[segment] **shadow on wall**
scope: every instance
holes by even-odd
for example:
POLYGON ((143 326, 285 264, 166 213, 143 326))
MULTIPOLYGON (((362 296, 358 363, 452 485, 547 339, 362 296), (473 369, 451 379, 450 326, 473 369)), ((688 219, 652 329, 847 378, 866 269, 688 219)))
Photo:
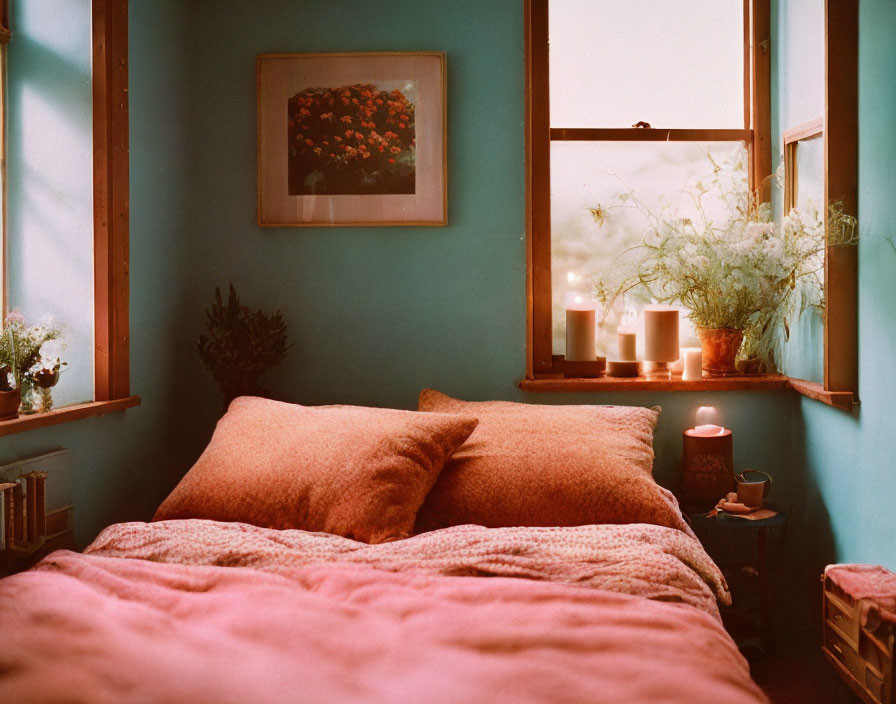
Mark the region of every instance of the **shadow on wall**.
MULTIPOLYGON (((805 421, 800 406, 792 417, 790 429, 793 445, 791 450, 792 464, 776 484, 783 483, 790 517, 783 540, 775 544, 771 554, 772 586, 772 605, 775 617, 776 634, 781 641, 794 647, 821 647, 822 625, 822 590, 821 577, 825 567, 838 561, 838 546, 830 514, 820 489, 817 475, 812 469, 805 421)), ((853 421, 858 423, 859 411, 853 413, 853 421)))

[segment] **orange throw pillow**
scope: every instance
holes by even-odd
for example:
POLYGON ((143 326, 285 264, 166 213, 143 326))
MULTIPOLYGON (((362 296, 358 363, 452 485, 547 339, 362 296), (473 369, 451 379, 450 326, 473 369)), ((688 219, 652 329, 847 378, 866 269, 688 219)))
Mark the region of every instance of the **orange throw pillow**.
POLYGON ((200 458, 158 509, 153 520, 196 518, 249 523, 264 527, 328 532, 372 544, 408 537, 412 532, 416 513, 448 457, 467 439, 477 424, 476 418, 398 410, 347 406, 306 407, 253 397, 235 398, 200 458))
POLYGON ((461 413, 479 418, 479 426, 448 462, 417 515, 416 532, 421 532, 459 524, 475 524, 491 527, 530 526, 566 526, 612 523, 650 523, 687 530, 674 496, 652 479, 653 450, 652 443, 659 410, 639 407, 583 405, 552 406, 495 401, 469 402, 455 399, 428 388, 420 394, 418 409, 426 412, 461 413))

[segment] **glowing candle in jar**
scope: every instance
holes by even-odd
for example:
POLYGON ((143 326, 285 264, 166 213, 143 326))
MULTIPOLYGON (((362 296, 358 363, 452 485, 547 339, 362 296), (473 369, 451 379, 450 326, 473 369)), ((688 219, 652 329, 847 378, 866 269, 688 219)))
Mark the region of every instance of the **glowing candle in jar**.
POLYGON ((636 331, 625 328, 619 328, 617 332, 618 348, 618 360, 623 361, 636 361, 636 331))
POLYGON ((734 489, 735 483, 733 468, 733 435, 731 430, 718 425, 717 412, 713 406, 700 406, 696 412, 696 427, 686 429, 683 433, 683 462, 681 479, 679 487, 682 501, 687 511, 708 511, 723 497, 734 489))
POLYGON ((682 352, 684 365, 682 379, 686 381, 698 380, 702 379, 702 352, 701 348, 682 348, 682 352))
POLYGON ((566 361, 596 361, 595 327, 595 309, 587 303, 582 295, 574 295, 568 302, 566 308, 566 361))
POLYGON ((711 406, 700 406, 696 412, 696 422, 695 427, 687 432, 693 436, 704 437, 710 437, 723 435, 730 432, 721 426, 714 423, 717 419, 717 413, 715 407, 711 406))

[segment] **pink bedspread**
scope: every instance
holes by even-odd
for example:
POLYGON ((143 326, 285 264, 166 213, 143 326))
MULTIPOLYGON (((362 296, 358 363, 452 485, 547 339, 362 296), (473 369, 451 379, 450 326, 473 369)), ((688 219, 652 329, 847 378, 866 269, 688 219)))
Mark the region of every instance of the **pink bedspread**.
POLYGON ((719 624, 712 594, 727 595, 721 577, 695 540, 677 530, 643 525, 521 529, 452 528, 373 547, 333 536, 202 521, 172 521, 154 524, 121 524, 105 530, 84 556, 59 550, 31 571, 0 581, 0 702, 26 702, 585 702, 752 703, 766 701, 749 677, 746 664, 719 624))

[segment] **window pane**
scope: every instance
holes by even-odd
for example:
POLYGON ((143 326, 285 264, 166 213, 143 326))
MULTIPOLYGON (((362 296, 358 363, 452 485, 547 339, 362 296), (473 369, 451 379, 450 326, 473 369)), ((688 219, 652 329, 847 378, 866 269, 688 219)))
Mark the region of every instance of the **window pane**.
MULTIPOLYGON (((779 364, 781 371, 789 376, 823 384, 824 376, 824 322, 822 310, 808 304, 800 313, 789 315, 789 336, 780 335, 779 364)), ((822 136, 798 141, 796 151, 796 207, 808 218, 814 218, 820 222, 824 216, 824 142, 822 136)), ((817 270, 818 280, 824 284, 824 268, 817 270)))
MULTIPOLYGON (((631 200, 619 201, 619 195, 631 192, 642 206, 656 213, 667 203, 674 206, 684 190, 714 171, 710 155, 717 163, 746 158, 744 143, 634 142, 556 142, 551 142, 551 221, 553 321, 553 354, 565 354, 565 301, 572 294, 590 295, 595 280, 602 274, 625 264, 627 250, 640 242, 648 221, 631 200)), ((633 294, 618 303, 598 337, 598 350, 615 354, 615 331, 624 313, 637 313, 646 301, 633 294)), ((682 345, 699 346, 696 340, 688 340, 688 331, 682 327, 682 345)))
POLYGON ((809 208, 820 209, 824 201, 824 143, 822 137, 820 136, 810 139, 802 140, 797 143, 796 156, 797 191, 796 204, 800 209, 809 208))
POLYGON ((549 0, 551 126, 558 127, 629 127, 642 119, 659 128, 743 128, 743 0, 549 0))
POLYGON ((62 356, 68 363, 52 393, 55 407, 94 400, 93 165, 91 58, 92 54, 90 1, 59 3, 15 3, 15 40, 8 45, 8 119, 9 139, 8 162, 8 306, 19 307, 30 325, 49 314, 64 324, 63 338, 66 346, 62 356))

